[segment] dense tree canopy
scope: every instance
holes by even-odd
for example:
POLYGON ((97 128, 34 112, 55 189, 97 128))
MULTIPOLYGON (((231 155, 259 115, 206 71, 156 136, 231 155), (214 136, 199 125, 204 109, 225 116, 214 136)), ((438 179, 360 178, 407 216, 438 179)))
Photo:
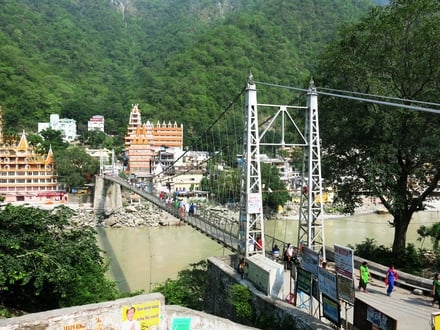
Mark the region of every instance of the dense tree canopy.
POLYGON ((91 182, 94 176, 99 173, 99 160, 88 155, 84 150, 84 149, 77 146, 72 146, 60 152, 54 154, 57 160, 56 165, 56 170, 61 183, 64 185, 66 190, 69 191, 73 187, 83 186, 91 182))
POLYGON ((68 221, 73 212, 69 208, 61 207, 51 211, 22 206, 16 207, 9 204, 1 208, 0 215, 0 305, 28 312, 34 312, 70 306, 80 305, 115 299, 117 295, 114 283, 108 280, 105 274, 107 267, 96 241, 96 233, 92 228, 78 227, 68 221))
POLYGON ((405 247, 408 226, 414 213, 424 209, 423 203, 437 186, 440 178, 440 117, 438 113, 410 110, 403 106, 424 106, 429 109, 431 104, 421 104, 411 100, 437 103, 440 90, 440 45, 437 40, 440 33, 440 3, 435 0, 395 0, 388 6, 375 9, 358 23, 345 27, 324 54, 320 63, 318 85, 334 89, 356 92, 355 96, 376 99, 373 95, 385 95, 391 97, 385 101, 403 104, 394 108, 380 103, 362 102, 340 98, 323 99, 320 105, 321 135, 324 149, 325 177, 336 181, 339 187, 338 196, 345 201, 349 212, 359 201, 359 192, 378 197, 393 217, 391 224, 395 229, 393 252, 397 253, 405 247))
POLYGON ((93 115, 104 115, 106 122, 106 133, 121 136, 125 135, 131 103, 139 103, 144 120, 176 121, 185 125, 185 144, 189 146, 192 136, 197 136, 243 87, 250 70, 262 81, 301 85, 309 75, 310 57, 332 38, 340 21, 356 19, 373 4, 372 0, 349 1, 343 0, 320 1, 319 6, 312 0, 243 0, 223 1, 220 5, 208 0, 184 1, 167 0, 159 1, 148 0, 117 2, 124 8, 113 6, 114 1, 103 0, 87 1, 53 0, 42 1, 23 0, 3 2, 0 14, 0 103, 3 107, 5 132, 36 131, 38 121, 45 122, 53 112, 77 121, 79 135, 85 133, 87 120, 93 115))
POLYGON ((261 166, 261 170, 262 184, 264 185, 263 194, 263 205, 268 208, 272 210, 277 210, 279 206, 284 206, 285 204, 290 198, 289 192, 287 191, 286 186, 280 179, 280 175, 279 171, 276 167, 269 164, 264 164, 264 162, 261 166))

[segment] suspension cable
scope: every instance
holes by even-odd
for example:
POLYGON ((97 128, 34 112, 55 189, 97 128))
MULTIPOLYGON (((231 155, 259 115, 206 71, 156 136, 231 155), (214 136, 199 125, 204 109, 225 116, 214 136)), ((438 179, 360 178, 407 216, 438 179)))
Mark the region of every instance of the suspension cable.
MULTIPOLYGON (((398 101, 403 102, 409 102, 417 104, 421 104, 439 106, 440 108, 440 104, 435 103, 404 99, 394 97, 390 97, 382 96, 371 94, 367 94, 356 92, 338 90, 334 90, 325 88, 317 88, 317 93, 323 95, 332 96, 336 97, 349 99, 371 103, 379 104, 388 106, 397 107, 418 111, 428 112, 438 114, 440 114, 440 109, 435 109, 418 106, 379 100, 373 98, 379 98, 398 101), (341 94, 342 93, 359 95, 366 96, 364 97, 360 97, 341 94), (321 90, 327 90, 339 93, 326 92, 321 90)), ((274 84, 270 83, 258 82, 259 84, 269 86, 295 90, 305 92, 309 90, 285 85, 274 84)))
POLYGON ((217 118, 198 138, 198 139, 193 142, 188 149, 183 152, 173 163, 164 169, 160 172, 153 175, 152 178, 154 178, 165 172, 171 168, 182 158, 198 143, 199 143, 203 136, 209 132, 219 121, 232 107, 243 94, 246 90, 246 86, 242 88, 242 89, 226 107, 223 111, 217 118))

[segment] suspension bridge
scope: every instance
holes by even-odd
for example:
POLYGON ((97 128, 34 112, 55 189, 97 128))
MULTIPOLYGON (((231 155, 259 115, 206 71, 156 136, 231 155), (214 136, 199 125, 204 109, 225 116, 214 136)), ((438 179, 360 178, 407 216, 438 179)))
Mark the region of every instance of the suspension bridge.
MULTIPOLYGON (((193 150, 210 149, 213 156, 207 162, 206 166, 211 179, 217 176, 217 184, 223 191, 214 191, 222 198, 239 205, 238 218, 227 218, 211 207, 198 206, 196 216, 182 217, 175 209, 167 207, 158 196, 159 191, 152 188, 155 184, 160 186, 169 181, 170 168, 176 165, 164 166, 162 173, 158 173, 149 178, 149 189, 145 190, 137 189, 128 182, 114 176, 102 176, 103 179, 131 190, 177 217, 190 224, 242 256, 247 257, 257 254, 267 255, 277 239, 278 246, 284 246, 284 241, 266 235, 264 229, 263 194, 275 193, 270 188, 271 182, 262 183, 260 147, 273 155, 277 155, 277 149, 302 148, 302 182, 298 191, 300 196, 298 241, 319 252, 325 260, 323 220, 321 216, 323 212, 323 203, 316 200, 316 196, 322 197, 323 188, 321 175, 317 92, 312 82, 306 93, 307 97, 306 105, 279 105, 257 102, 257 92, 255 83, 251 76, 246 87, 235 100, 237 101, 244 97, 245 109, 235 113, 230 109, 237 109, 232 103, 219 117, 204 135, 195 142, 189 149, 193 150), (270 109, 263 112, 265 116, 264 130, 261 129, 259 121, 259 108, 270 109), (240 185, 235 182, 227 182, 234 171, 240 173, 236 180, 242 181, 240 185), (236 154, 241 154, 244 160, 241 166, 237 166, 236 154), (300 122, 292 115, 292 111, 296 112, 300 122), (243 148, 237 148, 240 140, 243 148), (254 247, 258 240, 259 248, 254 247), (226 115, 229 110, 233 115, 226 115), (222 172, 229 174, 222 177, 222 172), (280 129, 280 133, 276 133, 276 129, 280 129), (299 128, 305 125, 305 130, 299 128), (214 146, 208 147, 211 142, 214 146), (244 126, 239 124, 244 122, 244 126)), ((104 209, 105 196, 100 196, 103 190, 95 188, 95 209, 104 209)), ((97 180, 96 188, 102 186, 101 180, 97 180)), ((292 237, 288 241, 295 241, 292 237)))
MULTIPOLYGON (((192 144, 172 163, 158 164, 159 171, 146 178, 148 189, 133 191, 158 206, 164 208, 164 203, 158 198, 159 192, 165 190, 171 193, 170 182, 181 176, 204 167, 205 187, 218 203, 239 205, 239 211, 236 218, 227 218, 209 208, 199 204, 197 217, 184 220, 200 227, 206 226, 201 230, 212 236, 214 232, 221 237, 212 237, 231 249, 246 257, 256 254, 265 255, 273 246, 275 238, 268 236, 264 229, 264 219, 263 202, 280 192, 273 190, 272 181, 262 181, 262 154, 280 157, 286 150, 298 152, 293 156, 282 156, 291 167, 293 161, 300 170, 296 179, 295 191, 283 191, 296 194, 298 202, 298 237, 283 237, 281 241, 296 242, 297 247, 305 246, 318 253, 325 260, 325 245, 323 211, 323 181, 321 173, 321 158, 318 107, 318 92, 312 80, 308 89, 277 85, 254 81, 251 74, 245 87, 210 124, 201 122, 206 128, 203 134, 196 138, 192 137, 192 144), (208 150, 211 155, 203 164, 198 163, 179 171, 179 163, 189 151, 208 150), (258 102, 256 82, 263 87, 288 90, 289 94, 283 95, 286 102, 282 104, 273 104, 266 101, 272 93, 266 90, 259 92, 265 102, 258 102), (254 243, 260 240, 261 249, 254 249, 254 243), (242 163, 238 165, 237 154, 242 158, 242 163), (212 225, 213 229, 207 229, 208 224, 212 225)), ((435 104, 415 101, 402 100, 374 95, 368 95, 351 92, 349 96, 343 91, 328 89, 320 89, 319 94, 334 97, 439 114, 440 110, 427 107, 435 104)), ((131 190, 135 187, 114 176, 102 176, 105 180, 111 181, 131 190)), ((104 209, 103 202, 106 198, 98 195, 94 203, 97 210, 104 209)), ((167 209, 173 215, 181 217, 174 209, 167 209)), ((292 177, 283 179, 288 186, 292 177)))
MULTIPOLYGON (((294 222, 298 227, 297 247, 306 247, 318 254, 324 261, 326 257, 323 213, 323 182, 321 172, 321 158, 318 111, 318 92, 312 81, 308 89, 292 88, 297 95, 289 95, 289 101, 284 104, 258 103, 256 83, 251 76, 245 88, 206 131, 204 135, 195 140, 189 150, 211 150, 212 158, 207 160, 206 169, 209 180, 217 180, 217 189, 215 193, 218 200, 237 203, 238 207, 237 216, 230 216, 199 204, 195 215, 181 214, 177 209, 169 207, 158 195, 161 189, 154 189, 155 186, 165 186, 170 180, 169 173, 178 176, 175 170, 170 171, 176 164, 166 165, 161 173, 156 173, 149 178, 149 189, 140 189, 125 180, 113 175, 103 175, 97 178, 95 193, 95 208, 105 209, 105 182, 126 188, 191 225, 241 256, 248 258, 258 254, 265 257, 276 243, 280 247, 296 239, 271 237, 265 233, 263 202, 271 190, 271 182, 262 182, 261 151, 277 154, 278 150, 289 148, 301 150, 298 162, 301 170, 299 189, 298 222, 294 222), (234 176, 234 171, 238 171, 240 184, 230 181, 234 176), (305 104, 292 105, 291 99, 300 100, 302 95, 305 104), (237 166, 237 154, 242 155, 243 163, 237 166), (237 108, 236 103, 240 103, 240 112, 229 111, 237 108), (259 115, 264 118, 260 123, 259 115), (222 177, 222 172, 229 174, 222 177), (256 248, 257 241, 261 248, 256 248), (241 106, 244 102, 244 112, 241 106)), ((374 99, 366 99, 360 96, 351 96, 357 100, 402 107, 402 104, 374 99)), ((411 110, 434 112, 438 113, 438 110, 414 106, 411 110)), ((339 97, 345 97, 337 91, 319 93, 339 97)), ((422 316, 428 313, 423 306, 422 316)), ((184 152, 175 163, 185 156, 184 152)), ((260 85, 271 86, 271 84, 259 83, 260 85)))

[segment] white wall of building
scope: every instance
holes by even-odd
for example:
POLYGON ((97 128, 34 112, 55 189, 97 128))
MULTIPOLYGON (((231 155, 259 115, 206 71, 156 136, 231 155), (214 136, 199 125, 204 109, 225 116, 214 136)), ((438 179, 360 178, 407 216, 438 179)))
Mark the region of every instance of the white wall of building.
POLYGON ((66 142, 71 142, 75 140, 77 136, 76 122, 74 119, 60 118, 58 114, 50 114, 50 118, 48 123, 38 123, 38 132, 48 129, 58 130, 62 132, 63 140, 66 142))
POLYGON ((105 121, 104 116, 98 115, 93 115, 88 122, 88 131, 99 131, 104 132, 104 127, 105 121))

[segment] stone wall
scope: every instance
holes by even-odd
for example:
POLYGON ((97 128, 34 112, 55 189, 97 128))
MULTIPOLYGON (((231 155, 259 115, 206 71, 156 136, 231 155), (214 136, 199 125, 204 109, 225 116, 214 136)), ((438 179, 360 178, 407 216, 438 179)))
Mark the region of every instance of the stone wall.
POLYGON ((239 315, 236 313, 232 304, 230 295, 231 289, 234 284, 239 284, 247 286, 250 290, 252 294, 252 299, 251 303, 253 312, 253 320, 263 324, 266 322, 271 325, 271 328, 304 330, 329 329, 333 328, 318 319, 283 301, 271 298, 258 291, 250 282, 245 279, 241 279, 240 275, 235 270, 233 266, 238 264, 235 256, 228 256, 226 257, 212 257, 208 259, 208 272, 207 287, 205 297, 205 311, 212 314, 235 321, 240 321, 239 315))

